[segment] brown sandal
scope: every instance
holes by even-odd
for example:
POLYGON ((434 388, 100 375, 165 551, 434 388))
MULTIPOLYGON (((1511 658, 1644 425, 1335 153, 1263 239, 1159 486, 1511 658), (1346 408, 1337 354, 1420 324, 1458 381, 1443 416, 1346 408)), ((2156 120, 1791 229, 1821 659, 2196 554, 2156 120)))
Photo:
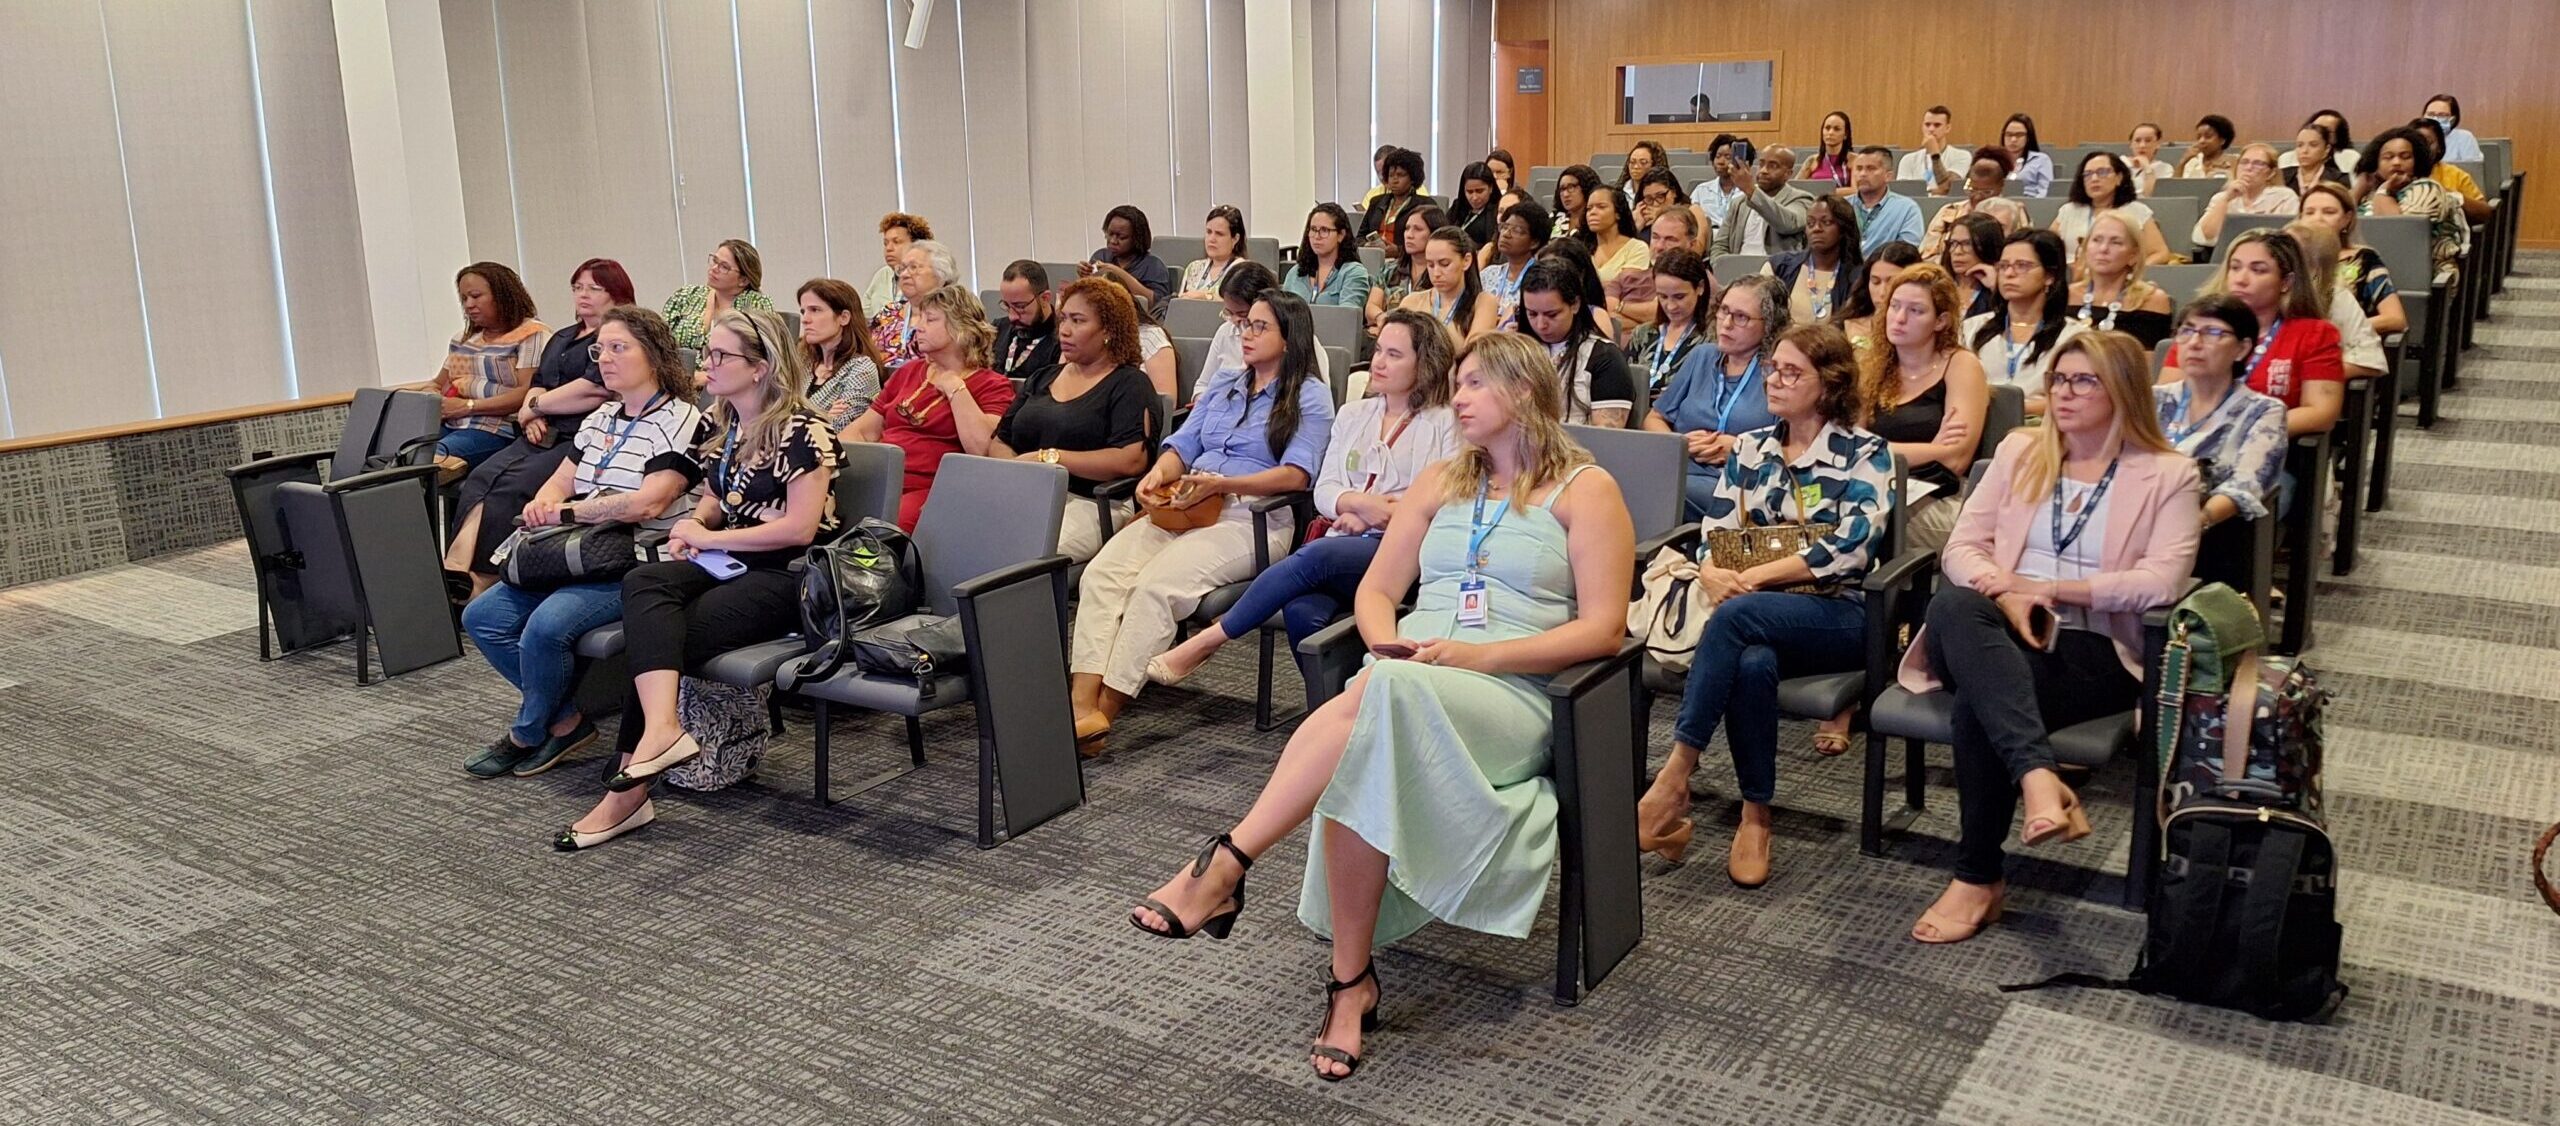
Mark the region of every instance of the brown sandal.
POLYGON ((1959 943, 1973 938, 1985 928, 2001 920, 2005 909, 2005 884, 1997 886, 1992 904, 1980 920, 1969 923, 1940 914, 1934 902, 1912 928, 1911 937, 1919 943, 1938 945, 1959 943))

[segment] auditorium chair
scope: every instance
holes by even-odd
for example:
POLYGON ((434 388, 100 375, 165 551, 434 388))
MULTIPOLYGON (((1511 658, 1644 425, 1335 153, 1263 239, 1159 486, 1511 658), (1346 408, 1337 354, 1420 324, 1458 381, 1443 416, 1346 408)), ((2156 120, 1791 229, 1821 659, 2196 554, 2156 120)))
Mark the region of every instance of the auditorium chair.
POLYGON ((830 779, 833 708, 846 705, 904 716, 911 765, 859 784, 856 794, 904 775, 925 764, 920 717, 962 703, 975 704, 978 734, 977 846, 996 847, 999 798, 1005 838, 1012 839, 1083 802, 1084 789, 1069 697, 1066 557, 1053 553, 1067 496, 1068 473, 1057 466, 956 454, 945 457, 913 536, 923 569, 924 613, 958 616, 965 639, 965 667, 938 670, 930 683, 864 671, 849 661, 825 679, 811 679, 811 664, 787 661, 777 672, 776 688, 807 698, 815 707, 815 792, 821 803, 833 802, 830 779))
MULTIPOLYGON (((1557 1005, 1574 1005, 1609 974, 1643 937, 1643 920, 1635 818, 1636 779, 1642 766, 1645 732, 1641 724, 1640 643, 1629 639, 1611 656, 1573 666, 1553 676, 1544 688, 1552 708, 1548 737, 1557 804, 1560 881, 1554 995, 1557 1005)), ((1302 664, 1356 674, 1365 649, 1353 619, 1345 618, 1301 643, 1302 664)), ((1348 687, 1349 674, 1310 685, 1310 697, 1319 706, 1348 687)))
MULTIPOLYGON (((872 517, 894 521, 898 513, 904 470, 904 453, 899 447, 884 443, 850 442, 842 444, 840 462, 831 489, 841 530, 872 517)), ((705 659, 689 676, 750 690, 772 684, 777 668, 809 651, 812 643, 796 630, 780 638, 746 646, 705 659)), ((619 707, 622 695, 618 684, 629 675, 620 658, 625 648, 624 622, 616 621, 589 631, 580 637, 573 650, 585 666, 578 675, 580 701, 600 701, 603 713, 619 707)), ((767 700, 769 723, 774 734, 783 732, 778 701, 767 700)), ((643 541, 654 562, 665 536, 653 533, 643 541)))
POLYGON ((423 391, 366 388, 355 391, 337 449, 258 458, 224 470, 238 507, 257 584, 261 661, 294 654, 350 636, 356 641, 356 682, 371 685, 371 658, 378 647, 384 678, 460 656, 461 645, 442 573, 433 455, 441 430, 440 397, 423 391))

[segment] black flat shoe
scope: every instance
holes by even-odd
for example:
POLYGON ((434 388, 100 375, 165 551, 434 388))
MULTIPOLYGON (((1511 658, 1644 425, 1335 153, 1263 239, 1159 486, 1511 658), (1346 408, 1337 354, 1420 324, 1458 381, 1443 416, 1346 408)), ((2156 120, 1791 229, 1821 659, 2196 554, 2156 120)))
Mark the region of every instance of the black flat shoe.
MULTIPOLYGON (((1362 1061, 1360 1057, 1324 1043, 1322 1038, 1329 1029, 1333 1018, 1333 1000, 1337 994, 1356 987, 1364 981, 1375 983, 1374 960, 1350 981, 1333 981, 1328 973, 1325 985, 1325 1006, 1310 1054, 1342 1065, 1347 1070, 1339 1076, 1315 1069, 1316 1076, 1327 1082, 1337 1082, 1355 1075, 1362 1061)), ((1373 1004, 1361 1013, 1360 1029, 1365 1034, 1375 1031, 1380 1023, 1377 1004, 1373 1004)), ((1378 1000, 1382 1001, 1383 991, 1381 984, 1378 1000)))
POLYGON ((531 777, 549 771, 563 758, 591 744, 597 737, 597 730, 591 721, 582 718, 579 724, 568 734, 547 737, 544 743, 527 754, 513 766, 512 774, 516 777, 531 777))
POLYGON ((1172 939, 1187 939, 1198 933, 1205 933, 1214 939, 1223 940, 1229 936, 1245 902, 1245 877, 1254 862, 1235 846, 1229 834, 1218 834, 1204 844, 1191 868, 1191 877, 1196 880, 1205 877, 1219 849, 1223 849, 1237 860, 1241 870, 1229 897, 1232 907, 1206 919, 1195 928, 1186 927, 1176 912, 1150 897, 1143 900, 1141 905, 1154 912, 1167 923, 1167 930, 1151 927, 1140 921, 1133 913, 1128 917, 1131 925, 1149 934, 1172 939))

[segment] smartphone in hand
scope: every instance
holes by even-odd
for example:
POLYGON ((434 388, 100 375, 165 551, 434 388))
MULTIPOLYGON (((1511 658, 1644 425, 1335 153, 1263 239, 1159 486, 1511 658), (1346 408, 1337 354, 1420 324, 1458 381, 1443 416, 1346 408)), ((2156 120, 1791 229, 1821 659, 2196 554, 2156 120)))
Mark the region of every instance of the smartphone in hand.
POLYGON ((1399 640, 1374 644, 1370 646, 1371 653, 1382 659, 1411 659, 1419 650, 1412 643, 1399 640))
POLYGON ((2059 617, 2052 608, 2039 604, 2030 608, 2028 614, 2029 642, 2042 651, 2051 652, 2057 645, 2060 628, 2059 617))

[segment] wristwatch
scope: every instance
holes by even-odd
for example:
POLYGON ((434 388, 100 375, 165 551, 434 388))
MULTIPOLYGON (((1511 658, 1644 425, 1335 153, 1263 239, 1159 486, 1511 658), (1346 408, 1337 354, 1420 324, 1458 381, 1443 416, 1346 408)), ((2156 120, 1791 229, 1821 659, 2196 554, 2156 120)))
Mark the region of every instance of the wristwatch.
POLYGON ((1047 464, 1055 465, 1060 463, 1061 450, 1054 448, 1045 448, 1037 452, 1038 461, 1047 464))
POLYGON ((574 504, 563 503, 560 507, 558 513, 559 522, 565 524, 575 523, 574 512, 574 504))

